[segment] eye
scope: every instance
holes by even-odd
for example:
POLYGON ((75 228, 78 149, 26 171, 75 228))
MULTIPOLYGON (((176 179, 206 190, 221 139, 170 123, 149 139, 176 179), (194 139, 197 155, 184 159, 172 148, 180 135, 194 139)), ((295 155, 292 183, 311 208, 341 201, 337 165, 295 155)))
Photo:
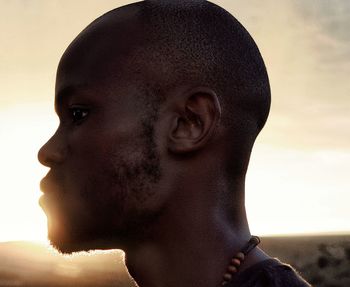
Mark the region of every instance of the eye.
POLYGON ((73 123, 78 123, 82 121, 83 119, 87 117, 89 113, 88 109, 80 107, 72 107, 68 110, 70 110, 70 115, 72 119, 73 123))

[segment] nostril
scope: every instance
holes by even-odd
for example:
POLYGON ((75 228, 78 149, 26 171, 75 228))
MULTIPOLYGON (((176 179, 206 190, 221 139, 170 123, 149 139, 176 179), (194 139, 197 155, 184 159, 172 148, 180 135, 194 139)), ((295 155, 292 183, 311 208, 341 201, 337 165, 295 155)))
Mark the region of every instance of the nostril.
POLYGON ((61 163, 63 160, 64 156, 64 152, 58 151, 60 150, 54 151, 48 150, 44 147, 40 149, 38 153, 38 161, 43 165, 47 167, 51 167, 55 164, 61 163))
POLYGON ((56 133, 54 136, 50 138, 48 142, 43 145, 38 152, 38 153, 37 157, 39 162, 43 165, 48 167, 52 167, 52 165, 62 162, 65 156, 66 152, 65 153, 65 148, 63 148, 62 144, 57 137, 56 133))
POLYGON ((37 156, 39 162, 43 165, 49 167, 50 163, 50 162, 47 155, 46 147, 47 143, 39 149, 37 156))

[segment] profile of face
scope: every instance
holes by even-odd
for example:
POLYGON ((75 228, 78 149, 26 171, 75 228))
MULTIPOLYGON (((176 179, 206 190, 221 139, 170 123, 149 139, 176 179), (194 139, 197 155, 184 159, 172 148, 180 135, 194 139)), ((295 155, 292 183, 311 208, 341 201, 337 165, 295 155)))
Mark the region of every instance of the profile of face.
MULTIPOLYGON (((203 204, 201 217, 208 213, 208 207, 221 200, 220 194, 212 191, 214 180, 227 179, 229 185, 239 185, 232 178, 244 179, 252 146, 257 135, 266 121, 270 104, 270 92, 266 70, 258 49, 247 31, 232 16, 208 1, 148 1, 141 1, 109 12, 96 20, 83 30, 69 46, 62 57, 57 71, 55 95, 55 107, 60 123, 54 135, 40 150, 38 155, 39 161, 50 169, 47 175, 41 182, 41 188, 44 194, 40 201, 48 219, 48 236, 53 245, 62 252, 96 249, 125 248, 131 242, 152 238, 176 221, 186 208, 190 209, 187 216, 192 216, 192 204, 203 204), (213 14, 214 27, 206 20, 209 12, 213 14), (183 15, 179 12, 177 5, 184 6, 183 15), (199 20, 193 26, 193 17, 199 20), (221 103, 225 108, 221 113, 221 103)), ((245 205, 242 192, 235 203, 245 205)), ((225 205, 224 211, 231 217, 231 209, 225 205)))
MULTIPOLYGON (((130 81, 113 73, 113 81, 111 80, 103 47, 91 44, 96 34, 88 32, 75 40, 62 57, 57 73, 56 84, 55 109, 60 121, 57 131, 40 150, 38 155, 39 161, 50 169, 47 175, 41 182, 41 188, 44 194, 40 200, 40 204, 46 213, 48 221, 48 236, 53 246, 62 252, 69 252, 89 249, 122 247, 124 237, 141 236, 139 228, 159 212, 161 203, 158 197, 161 174, 159 153, 154 137, 152 113, 144 113, 136 98, 144 91, 130 81), (85 53, 86 46, 90 49, 90 53, 85 53), (112 242, 118 246, 111 246, 112 242)), ((123 59, 115 60, 113 69, 123 70, 123 59)))

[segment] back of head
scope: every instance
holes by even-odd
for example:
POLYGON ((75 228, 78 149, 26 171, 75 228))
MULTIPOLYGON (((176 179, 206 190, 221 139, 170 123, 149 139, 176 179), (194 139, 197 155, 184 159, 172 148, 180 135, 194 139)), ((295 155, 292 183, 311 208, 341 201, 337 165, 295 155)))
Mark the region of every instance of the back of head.
MULTIPOLYGON (((135 79, 139 77, 140 84, 148 91, 146 100, 155 111, 165 99, 168 90, 179 85, 200 86, 207 86, 214 90, 219 98, 222 110, 221 124, 226 129, 227 155, 226 170, 229 175, 244 175, 249 161, 250 152, 256 137, 264 126, 269 112, 270 104, 270 90, 268 77, 264 63, 257 46, 252 38, 243 26, 232 15, 222 8, 208 1, 200 0, 147 0, 122 7, 123 12, 128 9, 136 10, 135 14, 142 26, 142 40, 138 45, 134 45, 130 54, 128 69, 135 79)), ((120 7, 107 13, 91 24, 102 20, 118 18, 120 7)))
POLYGON ((242 25, 230 14, 222 8, 207 1, 151 1, 145 1, 141 14, 146 24, 149 39, 147 47, 142 47, 142 53, 145 59, 152 57, 148 61, 158 70, 163 67, 162 72, 163 88, 182 83, 207 86, 215 90, 220 100, 222 109, 221 123, 227 128, 228 156, 228 174, 245 173, 251 148, 256 137, 264 125, 268 115, 270 104, 270 90, 268 77, 262 57, 253 39, 242 25))

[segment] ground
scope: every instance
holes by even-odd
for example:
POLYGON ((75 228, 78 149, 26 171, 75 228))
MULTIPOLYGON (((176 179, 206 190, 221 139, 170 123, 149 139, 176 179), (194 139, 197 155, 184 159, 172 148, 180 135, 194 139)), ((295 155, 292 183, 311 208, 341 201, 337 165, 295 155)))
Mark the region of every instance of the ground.
MULTIPOLYGON (((36 287, 125 287, 134 286, 129 279, 123 263, 123 253, 119 251, 90 253, 83 253, 72 256, 62 256, 46 246, 27 242, 8 242, 0 244, 0 287, 11 287, 15 286, 36 287)), ((350 235, 338 235, 336 236, 305 236, 283 237, 264 237, 261 244, 262 248, 271 255, 294 266, 313 286, 322 287, 350 287, 350 235)))

